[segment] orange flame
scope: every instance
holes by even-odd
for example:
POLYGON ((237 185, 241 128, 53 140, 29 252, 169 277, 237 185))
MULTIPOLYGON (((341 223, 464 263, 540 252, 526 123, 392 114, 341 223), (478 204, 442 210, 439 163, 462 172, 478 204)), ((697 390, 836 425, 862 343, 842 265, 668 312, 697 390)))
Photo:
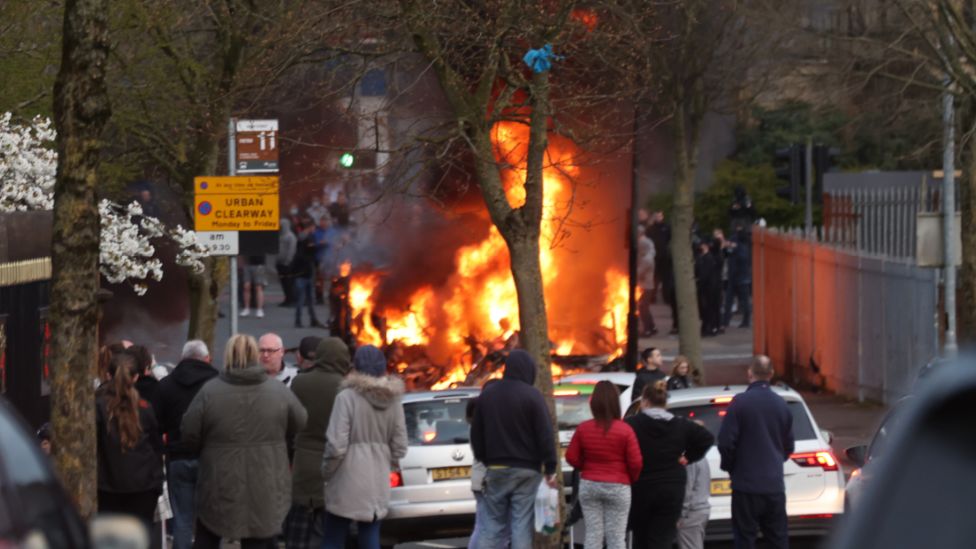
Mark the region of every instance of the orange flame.
MULTIPOLYGON (((441 287, 423 286, 412 294, 406 307, 386 307, 376 311, 376 292, 380 279, 377 274, 353 274, 350 281, 350 301, 354 322, 354 332, 359 344, 383 345, 397 341, 407 346, 426 345, 428 357, 435 363, 448 365, 443 377, 431 388, 440 389, 463 383, 472 367, 472 341, 485 342, 494 350, 503 348, 506 342, 519 328, 519 312, 516 289, 511 275, 507 245, 498 230, 492 225, 484 241, 458 249, 455 255, 455 272, 441 287), (385 337, 372 320, 376 312, 385 319, 385 337)), ((546 302, 559 298, 553 286, 561 270, 567 266, 565 259, 557 257, 558 244, 564 236, 562 227, 572 199, 573 179, 580 170, 574 163, 575 147, 565 140, 550 141, 546 153, 543 176, 543 214, 540 243, 540 261, 546 302)), ((528 130, 525 125, 506 122, 495 125, 492 136, 507 199, 514 209, 524 205, 528 130)), ((607 312, 601 326, 613 334, 610 346, 619 347, 626 337, 627 276, 611 269, 606 274, 606 295, 602 306, 607 312)), ((552 326, 550 335, 558 341, 553 350, 559 355, 571 354, 577 347, 576 326, 552 326)), ((554 375, 562 375, 562 368, 553 365, 554 375)), ((596 325, 581 330, 594 331, 596 325)))

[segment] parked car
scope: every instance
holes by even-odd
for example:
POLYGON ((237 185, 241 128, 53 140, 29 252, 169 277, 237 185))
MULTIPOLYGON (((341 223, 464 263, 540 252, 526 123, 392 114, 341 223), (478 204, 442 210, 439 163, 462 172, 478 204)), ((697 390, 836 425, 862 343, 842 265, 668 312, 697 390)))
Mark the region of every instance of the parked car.
POLYGON ((91 548, 87 526, 76 511, 54 473, 48 457, 42 453, 37 442, 12 406, 0 396, 0 480, 0 548, 43 547, 54 549, 91 548))
POLYGON ((850 461, 858 467, 852 471, 847 483, 845 491, 845 512, 848 512, 860 504, 867 486, 871 483, 877 472, 879 466, 890 445, 891 436, 895 429, 902 421, 905 410, 909 408, 914 397, 906 396, 895 403, 885 414, 869 444, 846 448, 845 453, 850 461))
POLYGON ((470 445, 470 428, 464 417, 468 401, 481 393, 479 388, 461 388, 442 391, 407 393, 403 399, 409 448, 406 455, 400 462, 400 469, 391 474, 391 498, 389 513, 382 523, 381 539, 384 546, 402 542, 469 535, 474 522, 475 502, 471 489, 470 479, 473 454, 470 445))
MULTIPOLYGON (((825 431, 821 431, 801 395, 789 387, 778 385, 772 389, 786 401, 793 416, 793 432, 796 443, 794 453, 784 466, 790 536, 819 536, 828 533, 836 517, 844 512, 844 475, 830 447, 830 435, 825 431)), ((693 420, 699 420, 717 437, 722 420, 733 397, 748 388, 743 385, 690 388, 669 393, 668 410, 674 414, 693 420)), ((706 455, 711 471, 711 512, 707 530, 708 539, 730 539, 732 534, 731 521, 731 483, 728 473, 720 469, 720 457, 717 447, 713 446, 706 455)), ((639 401, 635 400, 625 412, 625 417, 638 413, 639 401)))

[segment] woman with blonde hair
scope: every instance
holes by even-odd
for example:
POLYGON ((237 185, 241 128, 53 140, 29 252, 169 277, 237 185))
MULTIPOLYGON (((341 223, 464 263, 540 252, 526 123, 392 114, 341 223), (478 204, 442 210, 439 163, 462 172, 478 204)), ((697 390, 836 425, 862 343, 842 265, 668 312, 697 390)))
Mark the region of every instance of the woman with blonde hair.
POLYGON ((307 416, 305 409, 285 385, 270 377, 260 363, 257 343, 252 336, 237 334, 229 339, 225 347, 223 372, 205 384, 193 399, 182 421, 182 440, 189 450, 199 452, 199 475, 196 488, 197 524, 194 548, 218 549, 222 539, 241 541, 242 549, 274 548, 274 537, 278 534, 291 503, 291 482, 286 441, 304 426, 307 416))
POLYGON ((667 382, 667 390, 670 391, 681 389, 685 389, 694 387, 694 382, 691 375, 690 362, 687 357, 678 354, 673 363, 673 368, 670 376, 667 382))

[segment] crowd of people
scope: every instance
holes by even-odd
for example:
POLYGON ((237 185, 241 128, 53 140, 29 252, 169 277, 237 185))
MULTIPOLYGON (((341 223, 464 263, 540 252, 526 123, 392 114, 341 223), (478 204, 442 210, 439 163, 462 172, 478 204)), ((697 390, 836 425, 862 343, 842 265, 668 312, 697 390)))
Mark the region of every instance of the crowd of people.
POLYGON ((264 290, 269 282, 269 271, 272 264, 282 288, 285 299, 278 305, 295 309, 295 327, 303 327, 306 309, 309 327, 325 328, 316 313, 315 304, 323 304, 330 281, 338 275, 341 263, 345 260, 344 253, 352 238, 350 212, 344 193, 325 194, 329 202, 314 199, 304 211, 293 205, 287 210, 287 216, 280 218, 278 252, 272 258, 262 255, 240 256, 239 262, 242 284, 242 308, 239 316, 264 318, 264 290))
MULTIPOLYGON (((185 344, 177 367, 159 380, 152 370, 153 358, 145 347, 122 342, 102 347, 96 393, 99 512, 133 514, 151 530, 163 506, 172 510, 172 548, 218 548, 223 541, 236 540, 245 548, 273 548, 282 540, 288 548, 344 548, 347 527, 356 522, 360 547, 379 548, 379 523, 385 517, 390 497, 389 474, 407 449, 406 426, 400 399, 405 389, 401 379, 387 375, 386 358, 378 348, 366 344, 351 352, 346 343, 336 337, 304 337, 296 348, 297 365, 286 365, 282 338, 271 332, 258 338, 238 333, 226 342, 222 368, 215 367, 206 344, 196 339, 185 344), (163 499, 164 479, 168 494, 163 499)), ((49 433, 41 443, 50 448, 49 433)))
MULTIPOLYGON (((741 314, 740 328, 749 327, 751 318, 751 227, 757 219, 755 208, 745 191, 739 187, 729 208, 730 236, 721 228, 715 228, 709 233, 703 233, 697 226, 693 228, 692 243, 697 296, 702 336, 721 335, 731 325, 733 314, 741 314)), ((660 298, 670 307, 672 320, 671 335, 678 334, 678 316, 671 249, 671 226, 666 222, 662 211, 649 212, 640 209, 637 247, 638 263, 637 284, 641 291, 638 303, 638 312, 642 337, 649 337, 659 333, 650 306, 660 298)))
MULTIPOLYGON (((588 402, 593 418, 577 426, 564 456, 580 477, 576 492, 585 526, 584 549, 624 549, 628 530, 633 533, 632 547, 670 549, 676 542, 681 549, 703 548, 710 509, 709 499, 711 475, 705 455, 717 440, 702 423, 674 415, 667 410, 669 380, 656 368, 658 379, 646 381, 639 390, 640 412, 622 421, 619 389, 610 381, 598 381, 588 402)), ((514 349, 506 358, 503 379, 486 384, 468 410, 475 463, 471 480, 477 503, 476 523, 469 547, 483 549, 532 547, 533 514, 536 491, 542 482, 557 487, 554 436, 550 415, 540 392, 533 387, 537 367, 526 352, 514 349)), ((788 547, 783 466, 793 450, 792 418, 784 400, 769 389, 773 370, 767 357, 758 356, 748 369, 749 389, 732 400, 718 436, 722 469, 729 472, 732 488, 733 532, 737 547, 753 547, 759 531, 776 547, 788 547)), ((661 356, 658 350, 646 352, 654 367, 661 356)), ((675 370, 689 365, 679 357, 675 370)))

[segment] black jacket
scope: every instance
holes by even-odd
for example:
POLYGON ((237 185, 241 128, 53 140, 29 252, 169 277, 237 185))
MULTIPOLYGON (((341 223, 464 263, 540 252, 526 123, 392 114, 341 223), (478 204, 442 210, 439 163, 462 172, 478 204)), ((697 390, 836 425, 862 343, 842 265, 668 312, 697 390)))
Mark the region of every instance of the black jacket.
POLYGON ((537 368, 529 354, 521 350, 513 350, 506 359, 503 379, 485 389, 479 397, 471 429, 471 445, 476 458, 488 466, 501 465, 530 469, 537 471, 544 467, 546 475, 555 473, 556 460, 553 431, 548 410, 542 395, 533 385, 537 368))
POLYGON ((101 393, 96 402, 97 447, 98 467, 98 490, 112 493, 127 494, 151 491, 161 491, 163 482, 162 444, 156 419, 151 406, 144 399, 139 401, 139 419, 142 432, 137 443, 133 448, 123 451, 116 424, 109 424, 107 404, 113 393, 110 389, 101 393))
POLYGON ((167 455, 170 460, 187 459, 195 459, 197 455, 182 445, 181 423, 183 416, 196 394, 205 383, 218 375, 218 371, 210 364, 196 359, 183 359, 169 375, 160 381, 154 406, 162 434, 166 435, 166 445, 167 455))
POLYGON ((690 375, 683 376, 673 375, 668 379, 667 386, 668 391, 686 389, 693 387, 694 385, 690 375))
POLYGON ((633 429, 637 437, 643 459, 643 468, 637 483, 651 482, 662 484, 674 483, 683 485, 686 481, 686 470, 679 460, 683 454, 689 463, 702 459, 714 442, 714 437, 707 429, 687 419, 676 416, 669 420, 657 419, 641 412, 625 420, 633 429))
POLYGON ((756 381, 751 384, 745 392, 735 396, 728 408, 718 436, 718 445, 721 456, 721 469, 729 472, 733 490, 755 494, 772 494, 785 492, 783 464, 794 451, 793 417, 784 399, 772 391, 767 381, 756 381))
POLYGON ((644 386, 653 385, 656 381, 667 379, 667 374, 659 368, 658 369, 650 370, 646 368, 642 368, 636 372, 635 381, 631 395, 632 401, 641 398, 642 393, 644 386))
POLYGON ((159 381, 150 373, 148 374, 142 375, 135 381, 134 386, 141 398, 150 404, 155 407, 158 396, 159 381))

